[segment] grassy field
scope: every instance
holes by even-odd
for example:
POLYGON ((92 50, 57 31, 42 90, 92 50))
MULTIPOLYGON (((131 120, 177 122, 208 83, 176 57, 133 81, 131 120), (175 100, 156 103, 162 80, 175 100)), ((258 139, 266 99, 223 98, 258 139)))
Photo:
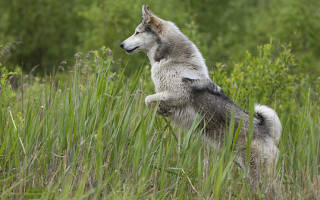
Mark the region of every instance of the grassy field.
MULTIPOLYGON (((93 52, 90 58, 78 55, 72 71, 58 74, 41 80, 24 75, 18 76, 18 80, 24 83, 24 87, 12 90, 3 76, 1 88, 0 127, 0 199, 250 199, 265 199, 264 191, 270 183, 261 184, 253 198, 245 170, 240 170, 233 160, 235 154, 227 145, 219 151, 214 151, 202 143, 200 134, 193 130, 183 131, 173 126, 166 118, 156 115, 155 111, 147 108, 144 104, 145 95, 153 93, 153 87, 148 66, 140 66, 136 73, 129 78, 122 73, 111 73, 112 58, 93 52)), ((303 104, 296 102, 295 96, 300 94, 293 94, 285 101, 272 101, 271 106, 276 109, 282 121, 283 131, 279 147, 281 154, 276 170, 276 177, 281 199, 320 199, 320 123, 319 102, 311 89, 307 88, 300 93, 303 104)), ((247 109, 247 99, 240 95, 249 91, 244 90, 230 96, 247 109)), ((219 75, 213 75, 219 84, 233 81, 219 75)), ((284 89, 280 86, 279 93, 284 89)), ((229 89, 223 87, 230 94, 229 89)))

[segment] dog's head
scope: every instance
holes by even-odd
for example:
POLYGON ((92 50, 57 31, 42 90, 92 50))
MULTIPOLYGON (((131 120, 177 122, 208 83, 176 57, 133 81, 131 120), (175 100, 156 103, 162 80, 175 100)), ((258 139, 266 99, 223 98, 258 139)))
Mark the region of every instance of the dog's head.
POLYGON ((144 5, 142 8, 142 14, 143 18, 141 23, 136 27, 134 34, 121 43, 120 46, 122 48, 128 53, 133 53, 141 51, 148 52, 151 48, 160 43, 161 39, 160 40, 160 35, 162 31, 162 28, 164 21, 152 13, 152 12, 149 7, 149 6, 144 5))

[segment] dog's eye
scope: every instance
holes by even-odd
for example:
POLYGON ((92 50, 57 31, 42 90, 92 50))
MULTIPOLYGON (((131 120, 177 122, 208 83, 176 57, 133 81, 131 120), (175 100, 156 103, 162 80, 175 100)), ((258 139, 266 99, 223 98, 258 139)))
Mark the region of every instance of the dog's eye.
POLYGON ((135 34, 136 35, 140 34, 139 30, 138 32, 137 30, 135 34))

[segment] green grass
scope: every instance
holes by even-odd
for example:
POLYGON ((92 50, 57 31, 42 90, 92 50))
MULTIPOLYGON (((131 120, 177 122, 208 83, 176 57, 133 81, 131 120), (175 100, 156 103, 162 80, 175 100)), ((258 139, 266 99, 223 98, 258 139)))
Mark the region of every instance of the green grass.
MULTIPOLYGON (((153 86, 148 69, 142 66, 140 71, 128 78, 122 73, 115 74, 110 71, 111 59, 98 58, 86 60, 78 59, 73 72, 52 77, 45 81, 26 81, 28 89, 12 91, 15 95, 8 96, 7 90, 1 89, 0 126, 0 199, 248 199, 253 197, 245 171, 239 169, 233 161, 235 153, 230 150, 231 141, 219 151, 215 151, 203 143, 199 133, 194 130, 196 123, 190 131, 183 131, 175 127, 166 119, 144 105, 145 96, 153 92, 153 86)), ((292 109, 285 107, 277 110, 283 125, 283 132, 279 146, 281 153, 276 172, 279 187, 283 199, 319 199, 320 177, 320 124, 319 103, 307 95, 303 106, 289 105, 292 109)), ((264 189, 270 184, 267 182, 259 187, 255 199, 264 199, 264 189)))

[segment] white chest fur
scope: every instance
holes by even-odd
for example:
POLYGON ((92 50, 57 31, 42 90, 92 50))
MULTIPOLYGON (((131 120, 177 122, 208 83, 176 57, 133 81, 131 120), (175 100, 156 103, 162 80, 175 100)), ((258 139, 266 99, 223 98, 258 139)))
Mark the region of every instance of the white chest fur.
POLYGON ((156 92, 168 91, 177 92, 183 90, 183 87, 181 74, 179 68, 166 65, 166 64, 159 62, 160 63, 155 63, 152 67, 151 71, 152 79, 155 85, 155 88, 156 92))

